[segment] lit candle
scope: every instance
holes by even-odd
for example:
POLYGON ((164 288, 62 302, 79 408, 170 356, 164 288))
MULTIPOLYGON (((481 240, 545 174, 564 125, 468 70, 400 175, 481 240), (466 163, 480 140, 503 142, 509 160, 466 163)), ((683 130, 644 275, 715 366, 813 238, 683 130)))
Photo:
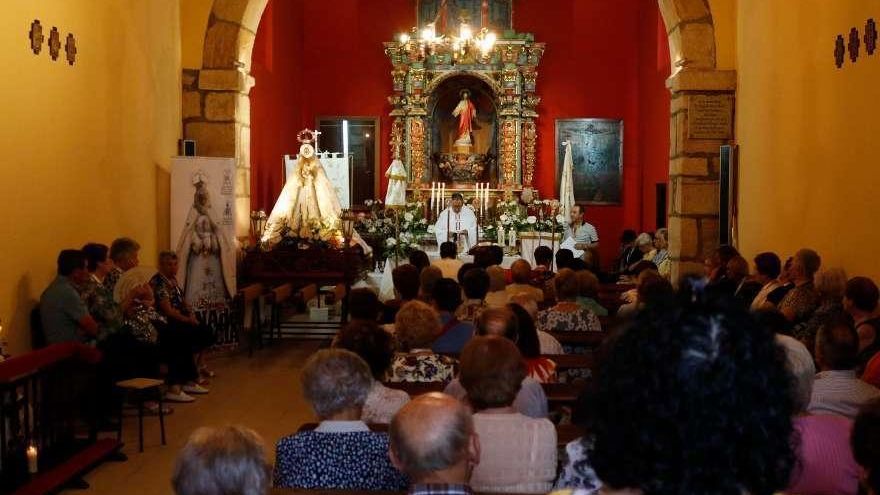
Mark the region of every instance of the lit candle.
POLYGON ((35 445, 29 445, 26 450, 27 459, 28 465, 28 470, 30 474, 35 474, 38 470, 38 451, 35 445))

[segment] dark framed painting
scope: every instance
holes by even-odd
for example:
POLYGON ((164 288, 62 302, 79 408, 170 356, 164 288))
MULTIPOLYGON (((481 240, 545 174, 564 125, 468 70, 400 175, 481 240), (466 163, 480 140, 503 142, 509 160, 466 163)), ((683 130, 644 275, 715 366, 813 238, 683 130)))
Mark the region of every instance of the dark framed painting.
POLYGON ((572 144, 574 194, 576 202, 590 205, 622 205, 623 143, 623 120, 609 119, 581 118, 577 119, 556 119, 556 143, 557 147, 556 174, 557 193, 562 173, 566 148, 561 144, 569 140, 572 144))

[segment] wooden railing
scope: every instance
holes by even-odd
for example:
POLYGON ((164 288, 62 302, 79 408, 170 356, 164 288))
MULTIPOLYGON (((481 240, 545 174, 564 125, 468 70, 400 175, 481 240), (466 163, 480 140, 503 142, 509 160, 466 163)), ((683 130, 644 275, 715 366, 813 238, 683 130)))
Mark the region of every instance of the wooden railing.
POLYGON ((118 452, 122 445, 114 439, 97 440, 97 393, 96 366, 101 354, 91 347, 75 343, 65 343, 52 345, 8 360, 0 363, 0 474, 0 493, 51 493, 66 486, 104 459, 118 452), (37 473, 29 473, 27 453, 29 446, 36 451, 38 462, 37 473))

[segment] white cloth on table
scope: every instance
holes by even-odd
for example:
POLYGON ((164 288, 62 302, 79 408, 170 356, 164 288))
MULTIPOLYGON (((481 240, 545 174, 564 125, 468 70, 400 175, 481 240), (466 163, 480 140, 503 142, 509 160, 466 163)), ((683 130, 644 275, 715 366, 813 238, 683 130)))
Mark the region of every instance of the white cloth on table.
POLYGON ((441 212, 434 227, 437 243, 438 245, 447 241, 453 241, 453 234, 460 232, 467 232, 467 244, 465 251, 477 244, 477 220, 474 211, 470 208, 466 207, 462 207, 459 212, 454 212, 451 207, 441 212))
MULTIPOLYGON (((381 275, 373 273, 368 275, 367 285, 377 293, 381 302, 385 302, 394 299, 394 291, 392 275, 393 270, 396 266, 392 257, 386 260, 384 271, 381 275)), ((502 268, 509 269, 515 260, 522 259, 518 256, 505 256, 501 265, 502 268)), ((458 258, 464 263, 472 263, 475 259, 470 255, 462 255, 458 258)), ((428 252, 429 261, 435 261, 440 259, 438 252, 428 252)), ((407 263, 407 260, 401 259, 401 264, 407 263)))

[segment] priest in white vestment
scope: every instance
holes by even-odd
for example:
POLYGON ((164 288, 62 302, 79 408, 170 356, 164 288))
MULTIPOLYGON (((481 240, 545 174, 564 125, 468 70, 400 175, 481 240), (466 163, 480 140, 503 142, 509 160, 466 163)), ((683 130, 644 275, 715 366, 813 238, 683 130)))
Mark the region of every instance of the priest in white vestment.
POLYGON ((435 225, 435 233, 438 246, 442 243, 448 241, 457 243, 459 247, 459 252, 466 252, 478 243, 477 234, 477 219, 473 210, 469 207, 464 207, 463 196, 459 193, 453 193, 451 199, 451 206, 441 212, 435 225))

